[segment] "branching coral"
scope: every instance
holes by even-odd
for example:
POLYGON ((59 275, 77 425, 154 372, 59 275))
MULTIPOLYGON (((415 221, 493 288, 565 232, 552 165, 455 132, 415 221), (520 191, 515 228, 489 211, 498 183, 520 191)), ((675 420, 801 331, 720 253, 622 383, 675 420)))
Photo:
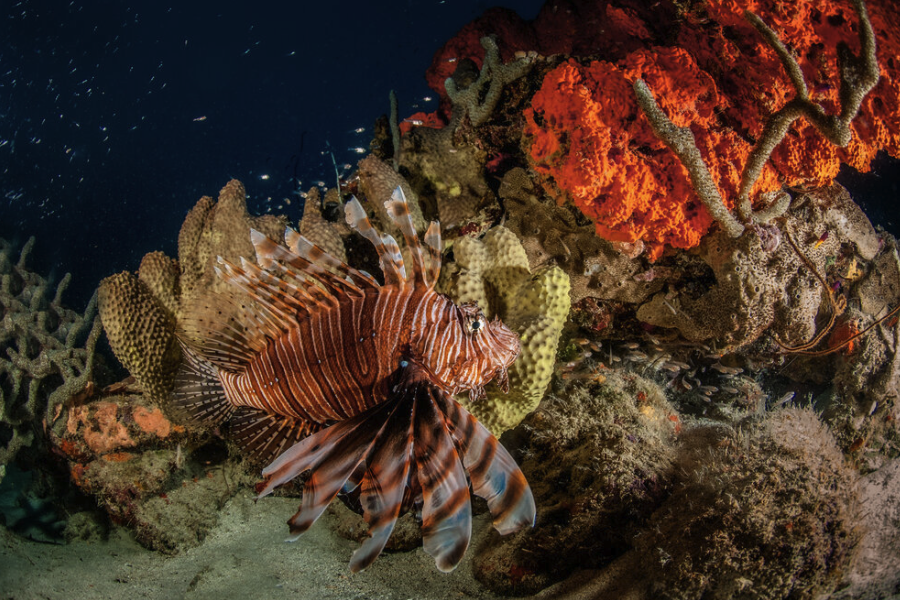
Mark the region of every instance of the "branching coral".
POLYGON ((11 261, 11 246, 0 239, 0 305, 4 313, 0 325, 0 479, 4 466, 13 460, 20 450, 33 444, 35 431, 39 431, 41 421, 47 419, 48 410, 91 388, 95 346, 101 330, 99 321, 94 319, 95 303, 93 299, 84 314, 80 315, 62 306, 61 297, 71 279, 68 274, 61 280, 52 298, 48 297, 49 286, 45 279, 27 270, 25 264, 35 238, 31 238, 22 251, 16 264, 11 261))
POLYGON ((524 75, 533 66, 533 60, 527 57, 519 58, 505 64, 501 61, 496 39, 486 35, 480 41, 485 50, 484 60, 478 78, 464 89, 459 88, 453 76, 444 81, 447 94, 454 106, 450 124, 451 130, 455 130, 465 116, 473 126, 478 126, 490 117, 499 100, 504 85, 524 75))
MULTIPOLYGON (((879 73, 875 50, 874 34, 862 0, 852 0, 857 13, 861 56, 854 55, 843 42, 838 45, 840 80, 840 112, 829 116, 820 104, 811 100, 800 66, 773 30, 756 15, 748 11, 745 16, 777 55, 797 95, 770 116, 743 169, 738 196, 738 209, 743 223, 762 223, 784 213, 791 200, 785 193, 768 209, 754 214, 751 204, 751 193, 776 146, 782 142, 795 120, 804 117, 832 144, 842 147, 847 146, 851 139, 850 122, 854 119, 865 96, 878 83, 879 73)), ((707 167, 695 143, 689 127, 676 127, 658 107, 649 88, 641 78, 634 82, 635 94, 655 133, 676 153, 688 172, 697 194, 710 213, 733 238, 743 233, 743 225, 729 213, 709 174, 707 167)))

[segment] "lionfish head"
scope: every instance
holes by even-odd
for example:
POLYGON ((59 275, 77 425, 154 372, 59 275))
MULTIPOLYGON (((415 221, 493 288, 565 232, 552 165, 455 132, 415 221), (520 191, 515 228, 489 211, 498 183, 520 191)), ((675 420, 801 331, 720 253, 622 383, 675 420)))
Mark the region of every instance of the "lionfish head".
POLYGON ((495 378, 503 393, 508 392, 509 384, 507 369, 516 359, 520 350, 519 337, 497 317, 490 321, 475 304, 463 304, 458 306, 458 320, 451 327, 458 327, 457 335, 447 336, 458 340, 447 353, 442 353, 443 365, 435 365, 431 370, 452 394, 468 390, 473 401, 483 396, 483 387, 495 378))

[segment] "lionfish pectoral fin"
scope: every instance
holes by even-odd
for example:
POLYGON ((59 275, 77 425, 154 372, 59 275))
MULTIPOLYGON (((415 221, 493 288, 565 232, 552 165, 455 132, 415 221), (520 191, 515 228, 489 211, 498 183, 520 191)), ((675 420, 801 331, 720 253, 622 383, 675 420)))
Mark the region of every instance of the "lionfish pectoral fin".
MULTIPOLYGON (((435 559, 436 566, 442 571, 447 572, 454 570, 467 550, 471 535, 471 505, 468 484, 463 466, 444 419, 434 401, 430 399, 416 403, 414 452, 417 470, 418 481, 422 489, 422 525, 424 550, 435 559)), ((435 387, 428 396, 440 391, 435 387)))
POLYGON ((230 422, 230 435, 241 448, 244 455, 255 461, 268 462, 296 443, 318 429, 319 425, 300 419, 276 415, 263 410, 249 407, 239 407, 235 412, 230 422))
POLYGON ((188 421, 209 426, 216 426, 228 420, 234 411, 234 407, 228 399, 222 386, 215 366, 201 357, 186 344, 182 344, 184 359, 176 376, 174 388, 170 397, 171 405, 177 414, 184 415, 188 421))
POLYGON ((411 466, 414 431, 412 425, 414 396, 406 396, 399 399, 400 404, 394 413, 367 461, 367 465, 359 489, 359 499, 365 520, 369 527, 369 536, 353 554, 350 563, 351 572, 358 572, 368 567, 381 553, 394 528, 396 522, 402 512, 411 466))
POLYGON ((307 530, 318 518, 327 506, 358 471, 359 466, 371 451, 397 405, 391 403, 383 403, 349 419, 339 422, 313 434, 297 443, 282 454, 263 470, 264 481, 256 486, 260 498, 270 494, 274 488, 296 477, 307 470, 313 471, 304 486, 301 508, 288 522, 292 536, 297 537, 307 530))
POLYGON ((440 406, 436 400, 436 395, 447 395, 432 380, 427 370, 411 359, 400 374, 395 393, 415 398, 412 414, 414 436, 412 451, 415 468, 413 487, 417 483, 421 493, 423 546, 425 551, 434 558, 437 568, 445 572, 454 570, 465 553, 471 537, 471 506, 468 484, 463 466, 440 406))
POLYGON ((493 518, 493 525, 500 534, 504 535, 514 532, 522 527, 534 525, 536 508, 533 496, 525 477, 514 460, 496 438, 466 410, 449 395, 443 394, 435 397, 446 417, 447 425, 462 457, 463 463, 472 482, 474 494, 486 500, 493 518))

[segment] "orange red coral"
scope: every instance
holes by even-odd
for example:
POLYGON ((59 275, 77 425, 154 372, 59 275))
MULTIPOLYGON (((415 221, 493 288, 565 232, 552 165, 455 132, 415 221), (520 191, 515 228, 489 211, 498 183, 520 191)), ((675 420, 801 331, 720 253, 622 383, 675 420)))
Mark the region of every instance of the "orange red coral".
MULTIPOLYGON (((663 111, 676 126, 690 126, 696 144, 728 209, 732 209, 745 163, 769 116, 797 94, 775 53, 743 16, 746 7, 760 15, 792 50, 801 67, 812 97, 832 115, 840 110, 837 46, 842 41, 858 54, 855 11, 847 0, 811 1, 756 0, 750 3, 731 0, 715 0, 696 5, 686 16, 674 47, 637 49, 616 62, 596 60, 587 64, 571 59, 548 72, 525 114, 524 140, 533 168, 545 177, 545 189, 561 202, 571 201, 596 223, 597 234, 613 242, 645 241, 654 260, 667 244, 681 249, 696 246, 714 222, 698 198, 682 164, 653 134, 635 99, 631 85, 637 77, 645 80, 663 111)), ((785 185, 817 187, 831 183, 843 162, 865 171, 880 148, 900 158, 900 42, 889 32, 898 30, 898 10, 878 4, 869 10, 877 38, 881 83, 867 96, 853 125, 854 137, 847 148, 836 148, 803 118, 795 122, 790 133, 775 149, 751 196, 754 200, 785 185)))
MULTIPOLYGON (((572 59, 548 73, 526 112, 525 135, 534 169, 547 176, 547 190, 561 201, 570 200, 594 221, 598 235, 612 241, 625 242, 645 241, 652 258, 658 257, 665 244, 680 248, 695 247, 714 222, 694 191, 687 172, 676 156, 655 136, 634 97, 632 82, 638 78, 645 79, 674 125, 690 126, 721 195, 732 203, 737 194, 742 167, 752 146, 718 122, 716 112, 722 101, 713 79, 699 67, 685 49, 660 47, 635 51, 616 64, 596 60, 585 66, 572 59)), ((757 185, 757 193, 780 187, 773 170, 766 169, 757 185)))

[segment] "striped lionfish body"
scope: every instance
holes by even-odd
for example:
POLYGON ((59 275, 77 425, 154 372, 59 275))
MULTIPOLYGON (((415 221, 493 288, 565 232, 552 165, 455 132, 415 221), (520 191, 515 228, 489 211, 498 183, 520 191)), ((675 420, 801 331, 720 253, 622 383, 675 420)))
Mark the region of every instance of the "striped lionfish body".
POLYGON ((534 499, 521 471, 500 443, 452 397, 467 390, 474 401, 484 396, 483 387, 495 377, 504 391, 508 386, 507 369, 519 352, 518 337, 496 318, 490 323, 476 306, 458 305, 433 289, 440 271, 441 243, 438 223, 431 223, 421 247, 400 188, 385 205, 405 239, 411 255, 412 277, 408 277, 396 240, 376 232, 356 198, 346 204, 346 222, 375 245, 384 275, 384 284, 329 255, 289 228, 285 234, 286 248, 251 230, 258 265, 243 260, 240 266, 219 259, 218 275, 231 285, 231 296, 211 296, 203 310, 183 320, 180 333, 186 358, 176 382, 173 403, 197 422, 212 425, 228 423, 238 443, 252 456, 270 462, 258 487, 260 497, 309 470, 300 510, 288 521, 294 539, 310 527, 339 492, 357 493, 371 535, 350 559, 353 572, 366 568, 380 554, 399 515, 413 507, 421 512, 424 547, 442 571, 453 570, 464 554, 471 534, 470 479, 474 493, 487 499, 497 529, 505 535, 535 521, 534 499))

